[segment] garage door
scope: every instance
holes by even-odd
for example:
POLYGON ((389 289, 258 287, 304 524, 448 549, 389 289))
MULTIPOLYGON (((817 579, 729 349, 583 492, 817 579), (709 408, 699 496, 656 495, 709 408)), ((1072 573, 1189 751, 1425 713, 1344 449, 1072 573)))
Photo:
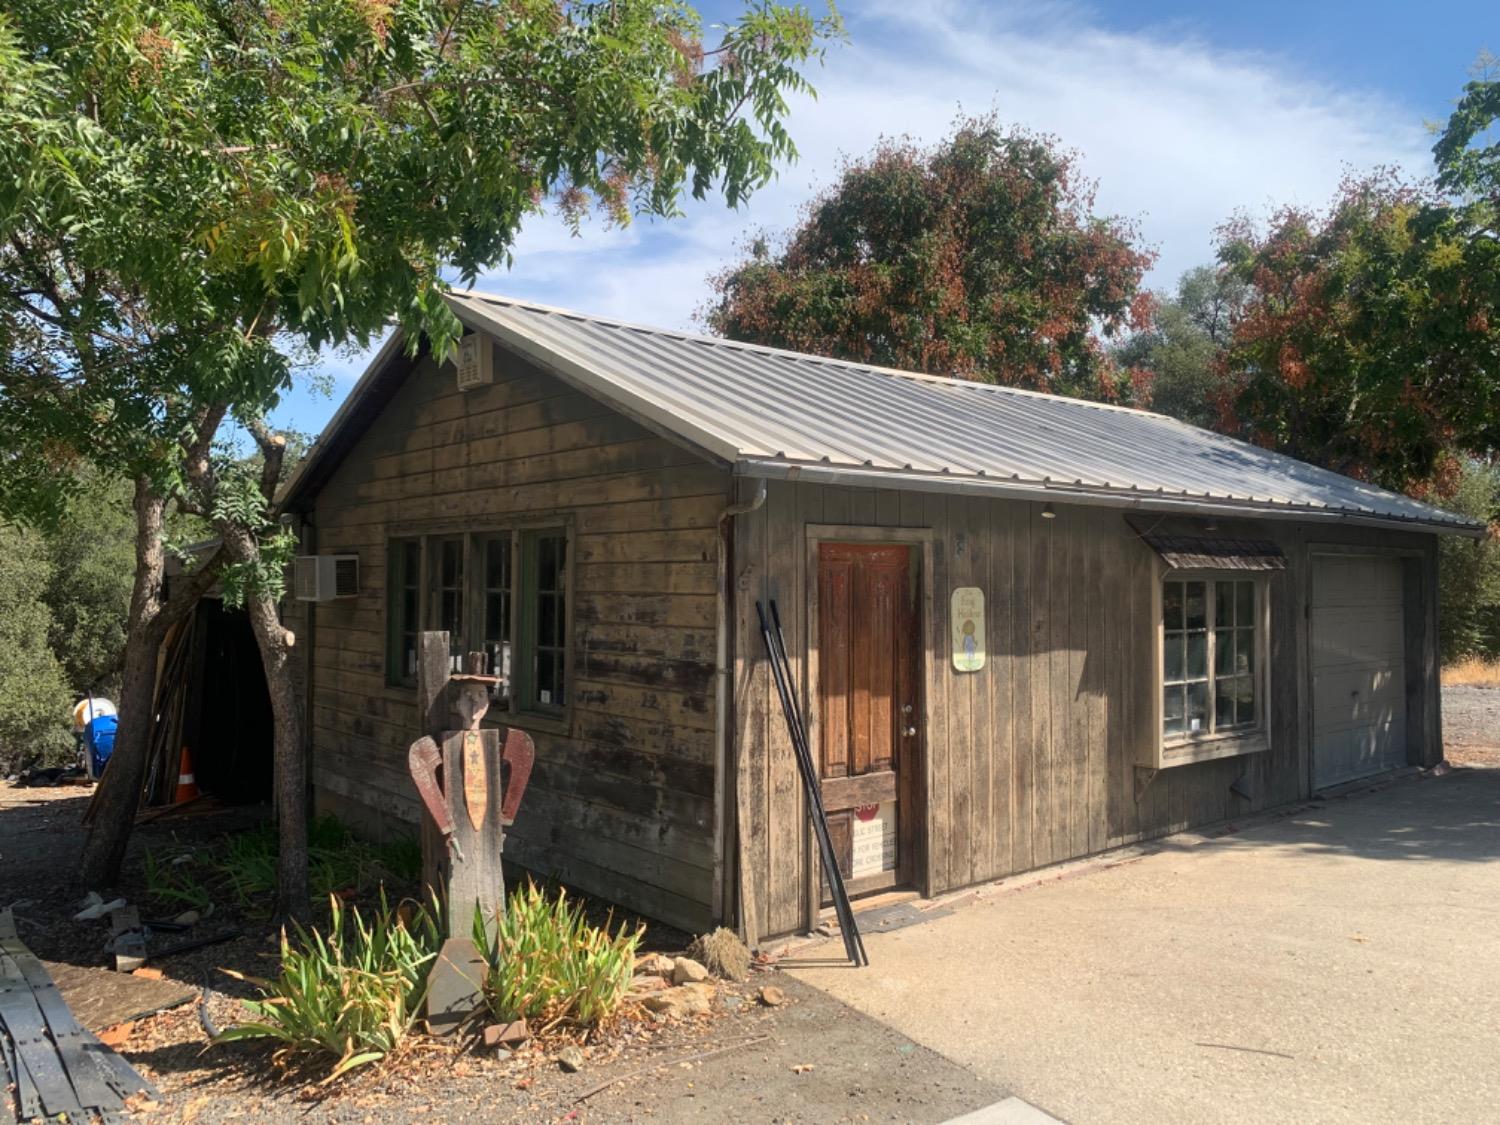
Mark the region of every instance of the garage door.
POLYGON ((1407 764, 1404 620, 1401 560, 1381 556, 1319 556, 1314 559, 1311 626, 1314 788, 1323 788, 1407 764))

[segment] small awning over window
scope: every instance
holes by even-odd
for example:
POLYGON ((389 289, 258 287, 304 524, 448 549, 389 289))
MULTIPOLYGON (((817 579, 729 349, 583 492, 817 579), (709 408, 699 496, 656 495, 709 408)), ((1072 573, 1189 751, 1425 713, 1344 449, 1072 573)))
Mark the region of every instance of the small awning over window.
POLYGON ((1141 536, 1172 569, 1194 569, 1260 571, 1286 570, 1286 558, 1279 546, 1272 541, 1236 538, 1171 535, 1146 533, 1141 536))

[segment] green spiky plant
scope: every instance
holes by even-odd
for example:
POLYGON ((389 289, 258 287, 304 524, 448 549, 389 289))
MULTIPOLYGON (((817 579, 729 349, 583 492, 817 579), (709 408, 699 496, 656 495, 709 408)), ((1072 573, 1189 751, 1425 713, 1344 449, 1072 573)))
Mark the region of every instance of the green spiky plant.
POLYGON ((473 929, 474 942, 485 954, 489 965, 484 985, 485 998, 492 1015, 499 1020, 543 1020, 546 1027, 568 1024, 591 1027, 615 1013, 629 987, 644 926, 631 931, 622 923, 613 934, 607 926, 595 928, 586 921, 582 904, 570 903, 564 891, 553 897, 533 883, 511 895, 507 911, 490 919, 476 906, 473 929))
POLYGON ((345 907, 335 895, 330 898, 331 919, 326 933, 293 925, 291 938, 282 930, 280 974, 272 980, 259 979, 228 970, 231 976, 258 986, 262 997, 245 1003, 253 1018, 222 1031, 215 1043, 268 1038, 281 1043, 272 1058, 279 1067, 333 1058, 334 1062, 323 1083, 392 1055, 400 1049, 420 1012, 425 995, 427 974, 440 942, 433 912, 407 903, 393 909, 382 892, 379 907, 367 922, 356 907, 345 907))

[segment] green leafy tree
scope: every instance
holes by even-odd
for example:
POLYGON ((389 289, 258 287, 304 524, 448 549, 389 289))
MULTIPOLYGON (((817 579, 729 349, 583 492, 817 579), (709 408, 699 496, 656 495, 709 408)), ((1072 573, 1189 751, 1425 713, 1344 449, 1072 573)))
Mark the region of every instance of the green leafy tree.
POLYGON ((1219 259, 1251 289, 1224 360, 1233 385, 1222 424, 1250 439, 1393 488, 1442 497, 1456 487, 1462 453, 1486 458, 1500 446, 1500 146, 1492 141, 1500 106, 1500 85, 1485 67, 1466 89, 1434 148, 1436 184, 1409 184, 1388 172, 1348 180, 1326 212, 1285 208, 1265 228, 1237 219, 1223 230, 1219 259))
POLYGON ((73 702, 64 673, 47 642, 51 617, 42 595, 53 573, 45 542, 35 532, 0 524, 0 775, 38 762, 59 760, 73 745, 68 733, 73 702))
POLYGON ((0 15, 0 447, 8 451, 0 508, 31 520, 54 517, 81 459, 111 468, 135 482, 136 562, 122 691, 122 725, 83 857, 83 876, 95 885, 112 881, 121 863, 143 771, 153 660, 163 635, 216 576, 243 599, 265 663, 275 719, 284 909, 305 906, 305 798, 299 705, 288 673, 292 641, 275 613, 288 544, 271 511, 286 447, 262 420, 311 348, 369 344, 393 319, 443 356, 460 330, 441 298, 444 279, 505 263, 522 220, 553 204, 575 225, 594 207, 615 223, 640 212, 670 217, 685 193, 743 202, 795 150, 783 124, 787 95, 809 89, 800 72, 838 29, 837 18, 756 0, 707 47, 696 11, 681 3, 635 0, 559 5, 552 0, 171 0, 147 6, 121 0, 20 0, 0 15), (162 600, 162 542, 169 504, 207 520, 223 543, 218 554, 162 600), (226 420, 242 425, 262 452, 263 472, 246 476, 213 454, 226 420))
POLYGON ((1226 383, 1220 357, 1232 333, 1234 323, 1248 296, 1247 286, 1240 276, 1208 266, 1199 266, 1182 275, 1175 294, 1158 296, 1150 327, 1134 335, 1114 352, 1119 367, 1144 373, 1149 379, 1149 408, 1198 426, 1212 428, 1220 420, 1226 383))
POLYGON ((1000 127, 992 116, 959 121, 952 137, 927 150, 906 141, 883 141, 869 157, 847 163, 835 185, 808 205, 800 225, 778 245, 757 238, 747 258, 711 280, 717 296, 702 316, 712 331, 733 339, 864 362, 1103 399, 1132 400, 1135 390, 1100 341, 1146 323, 1151 298, 1139 285, 1154 256, 1137 246, 1136 230, 1126 221, 1092 214, 1093 185, 1080 175, 1076 158, 1048 137, 1000 127))
POLYGON ((119 692, 119 675, 124 656, 134 564, 134 520, 129 483, 116 478, 93 475, 75 488, 60 519, 42 531, 52 573, 41 595, 51 614, 49 643, 74 691, 90 691, 114 699, 119 692))
MULTIPOLYGON (((1440 645, 1444 662, 1475 656, 1491 659, 1500 658, 1500 538, 1493 534, 1483 541, 1444 536, 1439 545, 1439 565, 1440 645)), ((1467 459, 1463 465, 1456 487, 1444 501, 1451 510, 1492 525, 1500 525, 1500 467, 1467 459)))

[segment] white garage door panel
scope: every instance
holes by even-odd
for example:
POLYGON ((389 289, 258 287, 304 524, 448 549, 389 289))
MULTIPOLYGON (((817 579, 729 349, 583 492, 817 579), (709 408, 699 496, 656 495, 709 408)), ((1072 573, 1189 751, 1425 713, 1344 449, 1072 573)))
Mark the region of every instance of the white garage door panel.
POLYGON ((1314 564, 1312 619, 1313 729, 1314 786, 1326 787, 1406 764, 1405 651, 1401 560, 1369 556, 1316 557, 1314 564))

